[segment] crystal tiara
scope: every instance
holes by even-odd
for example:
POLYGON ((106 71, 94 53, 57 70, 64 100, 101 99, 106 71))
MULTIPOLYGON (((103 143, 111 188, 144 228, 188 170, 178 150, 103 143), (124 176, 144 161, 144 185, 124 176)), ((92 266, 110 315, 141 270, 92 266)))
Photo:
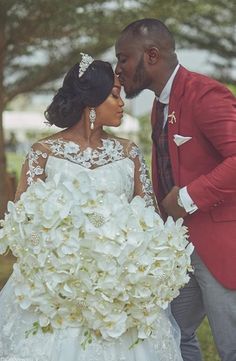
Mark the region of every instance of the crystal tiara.
POLYGON ((80 63, 79 64, 79 68, 80 66, 78 77, 80 78, 85 72, 89 66, 94 60, 90 55, 83 53, 79 53, 82 55, 82 59, 80 63))

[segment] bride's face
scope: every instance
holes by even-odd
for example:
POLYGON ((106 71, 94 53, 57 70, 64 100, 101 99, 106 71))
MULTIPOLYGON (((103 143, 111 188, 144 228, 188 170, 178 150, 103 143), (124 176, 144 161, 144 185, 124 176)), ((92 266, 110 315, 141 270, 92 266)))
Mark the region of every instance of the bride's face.
POLYGON ((104 102, 96 108, 96 125, 107 126, 112 126, 116 127, 120 125, 123 114, 123 111, 124 103, 121 97, 120 96, 121 86, 119 80, 117 76, 115 76, 115 78, 114 85, 110 94, 104 102))

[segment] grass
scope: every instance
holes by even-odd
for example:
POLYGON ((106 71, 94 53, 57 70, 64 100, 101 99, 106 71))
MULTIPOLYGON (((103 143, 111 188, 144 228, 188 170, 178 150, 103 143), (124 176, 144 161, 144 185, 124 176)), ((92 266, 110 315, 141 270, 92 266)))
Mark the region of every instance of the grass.
POLYGON ((218 355, 213 339, 207 319, 205 319, 203 323, 201 325, 197 333, 199 341, 201 346, 203 357, 204 357, 204 361, 220 361, 220 357, 218 355))
POLYGON ((9 173, 12 173, 16 175, 17 181, 19 178, 21 170, 21 166, 25 157, 21 154, 19 154, 11 152, 7 152, 6 154, 7 164, 7 169, 9 173))
POLYGON ((12 271, 12 266, 15 260, 13 256, 10 254, 6 255, 8 256, 0 256, 0 289, 2 288, 7 281, 12 271))

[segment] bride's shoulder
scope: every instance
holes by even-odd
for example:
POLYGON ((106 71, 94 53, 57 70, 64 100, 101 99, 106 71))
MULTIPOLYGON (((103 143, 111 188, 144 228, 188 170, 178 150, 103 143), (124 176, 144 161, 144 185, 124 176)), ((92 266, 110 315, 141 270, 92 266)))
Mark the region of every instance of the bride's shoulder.
POLYGON ((135 147, 138 148, 137 144, 132 140, 131 139, 123 138, 115 136, 113 136, 113 139, 117 141, 121 144, 122 144, 123 148, 127 151, 129 151, 133 148, 135 147))
POLYGON ((59 132, 51 134, 46 137, 42 138, 38 140, 37 140, 35 144, 45 144, 53 142, 58 142, 61 138, 62 140, 62 137, 61 132, 59 132))
POLYGON ((48 153, 52 153, 51 152, 54 146, 62 145, 63 142, 62 141, 61 132, 57 132, 59 133, 55 133, 48 136, 40 139, 36 141, 36 142, 32 144, 31 149, 35 151, 39 150, 43 150, 48 153))

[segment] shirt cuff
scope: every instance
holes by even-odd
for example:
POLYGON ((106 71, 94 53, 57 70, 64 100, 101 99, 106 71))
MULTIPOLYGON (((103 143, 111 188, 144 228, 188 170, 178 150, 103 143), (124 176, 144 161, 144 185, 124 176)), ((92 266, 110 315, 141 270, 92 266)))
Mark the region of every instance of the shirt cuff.
POLYGON ((185 186, 179 190, 179 196, 184 208, 187 213, 191 214, 195 212, 198 208, 194 202, 193 201, 189 194, 188 195, 187 187, 185 186))

